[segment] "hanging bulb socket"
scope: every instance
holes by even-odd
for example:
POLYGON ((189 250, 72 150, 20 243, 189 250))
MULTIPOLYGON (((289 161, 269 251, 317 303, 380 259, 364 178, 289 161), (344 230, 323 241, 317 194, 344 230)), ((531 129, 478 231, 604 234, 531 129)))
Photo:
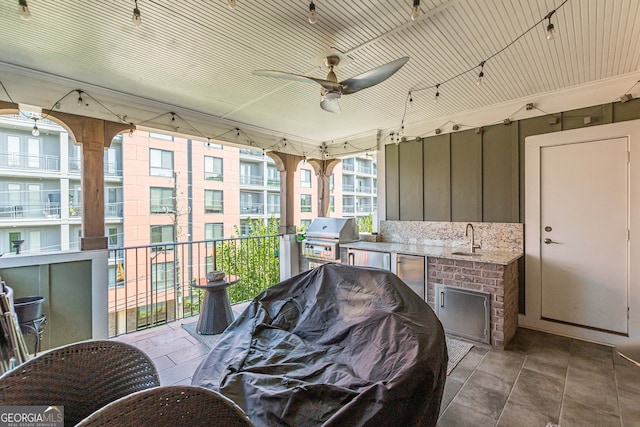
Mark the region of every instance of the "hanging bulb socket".
POLYGON ((552 40, 556 38, 557 34, 557 32, 552 22, 551 23, 551 18, 555 12, 555 10, 554 10, 550 12, 544 17, 548 19, 548 24, 546 28, 546 36, 547 40, 552 40))
POLYGON ((413 0, 413 4, 410 16, 412 18, 410 19, 415 21, 420 14, 421 14, 420 5, 420 0, 413 0))
POLYGON ((436 92, 434 96, 434 102, 437 103, 439 102, 440 97, 439 88, 440 84, 436 84, 436 92))
POLYGON ((132 20, 134 26, 139 27, 141 24, 141 14, 137 4, 137 0, 134 0, 135 6, 133 11, 132 20))
POLYGON ((31 18, 31 14, 26 0, 19 0, 18 3, 19 3, 18 14, 25 20, 30 20, 31 18))
POLYGON ((409 104, 411 105, 413 104, 413 100, 412 93, 410 90, 409 95, 409 104))
POLYGON ((480 71, 478 75, 477 81, 477 85, 482 85, 484 78, 484 74, 483 69, 485 64, 485 60, 480 63, 480 71))
POLYGON ((34 126, 31 133, 32 133, 32 135, 37 137, 38 135, 39 137, 40 133, 39 129, 37 125, 37 119, 34 119, 34 126))
POLYGON ((78 106, 82 106, 84 105, 84 101, 82 95, 83 92, 81 90, 77 90, 78 94, 77 104, 78 106))
POLYGON ((312 0, 309 5, 308 20, 310 24, 315 24, 317 21, 317 16, 315 4, 314 4, 312 0))
POLYGON ((227 4, 229 9, 234 10, 236 8, 237 4, 236 0, 227 0, 227 4))

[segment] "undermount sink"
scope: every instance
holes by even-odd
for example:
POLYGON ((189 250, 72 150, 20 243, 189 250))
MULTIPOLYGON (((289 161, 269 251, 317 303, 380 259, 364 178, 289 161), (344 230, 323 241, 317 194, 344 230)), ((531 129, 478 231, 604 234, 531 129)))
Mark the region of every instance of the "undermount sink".
POLYGON ((483 254, 473 252, 469 252, 457 251, 451 253, 452 255, 467 256, 473 257, 474 256, 480 256, 483 254))

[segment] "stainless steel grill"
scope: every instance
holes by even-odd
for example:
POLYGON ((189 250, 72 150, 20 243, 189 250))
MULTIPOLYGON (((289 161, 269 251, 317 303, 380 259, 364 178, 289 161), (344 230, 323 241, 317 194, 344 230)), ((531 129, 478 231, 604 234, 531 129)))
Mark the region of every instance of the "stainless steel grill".
POLYGON ((334 261, 340 259, 340 249, 339 244, 359 240, 359 234, 355 220, 355 218, 340 218, 320 217, 313 220, 308 229, 306 234, 306 238, 303 244, 303 255, 308 258, 334 261))

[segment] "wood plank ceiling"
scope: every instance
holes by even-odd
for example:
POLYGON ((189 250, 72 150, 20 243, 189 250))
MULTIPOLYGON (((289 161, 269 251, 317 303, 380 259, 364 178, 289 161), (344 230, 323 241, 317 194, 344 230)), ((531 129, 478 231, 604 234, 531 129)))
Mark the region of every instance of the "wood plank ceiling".
MULTIPOLYGON (((404 120, 407 138, 427 132, 424 124, 447 120, 465 112, 477 111, 511 102, 623 76, 637 80, 640 63, 640 2, 633 0, 527 0, 421 0, 422 15, 414 22, 409 17, 412 0, 316 0, 317 24, 307 22, 308 0, 238 0, 236 9, 228 9, 226 0, 138 0, 143 25, 135 27, 131 20, 134 0, 107 1, 29 0, 31 20, 20 20, 17 0, 0 3, 0 78, 16 102, 36 103, 47 109, 66 92, 63 86, 85 90, 126 120, 138 123, 148 120, 153 112, 176 111, 188 121, 178 130, 194 136, 215 136, 215 132, 236 127, 243 130, 240 145, 249 141, 264 148, 283 138, 299 143, 298 151, 362 138, 359 148, 368 148, 380 129, 385 134, 399 129, 404 120), (341 115, 320 110, 320 86, 251 75, 257 69, 277 70, 325 78, 327 71, 319 60, 330 47, 340 50, 352 60, 336 69, 339 81, 406 55, 412 59, 396 74, 382 84, 341 98, 341 115), (554 41, 545 39, 546 14, 557 8, 551 20, 559 34, 554 41), (483 85, 477 86, 478 64, 486 60, 483 85), (47 90, 38 95, 32 80, 47 81, 47 90), (440 101, 434 104, 435 85, 439 83, 440 101)), ((76 113, 75 95, 61 101, 60 110, 76 113)), ((83 114, 110 117, 103 109, 96 106, 83 114)), ((163 117, 144 124, 164 128, 169 120, 163 117)), ((1 91, 0 99, 9 100, 1 91)))

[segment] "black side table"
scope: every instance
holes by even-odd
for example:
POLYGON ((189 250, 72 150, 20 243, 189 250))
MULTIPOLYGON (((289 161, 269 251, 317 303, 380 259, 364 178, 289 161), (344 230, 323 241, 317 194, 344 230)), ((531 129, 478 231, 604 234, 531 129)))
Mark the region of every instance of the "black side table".
POLYGON ((196 327, 196 332, 202 335, 212 335, 222 333, 229 325, 233 320, 233 316, 226 288, 238 282, 237 278, 229 282, 224 279, 220 280, 209 280, 206 285, 199 285, 191 284, 191 287, 206 290, 201 308, 198 321, 196 327))

